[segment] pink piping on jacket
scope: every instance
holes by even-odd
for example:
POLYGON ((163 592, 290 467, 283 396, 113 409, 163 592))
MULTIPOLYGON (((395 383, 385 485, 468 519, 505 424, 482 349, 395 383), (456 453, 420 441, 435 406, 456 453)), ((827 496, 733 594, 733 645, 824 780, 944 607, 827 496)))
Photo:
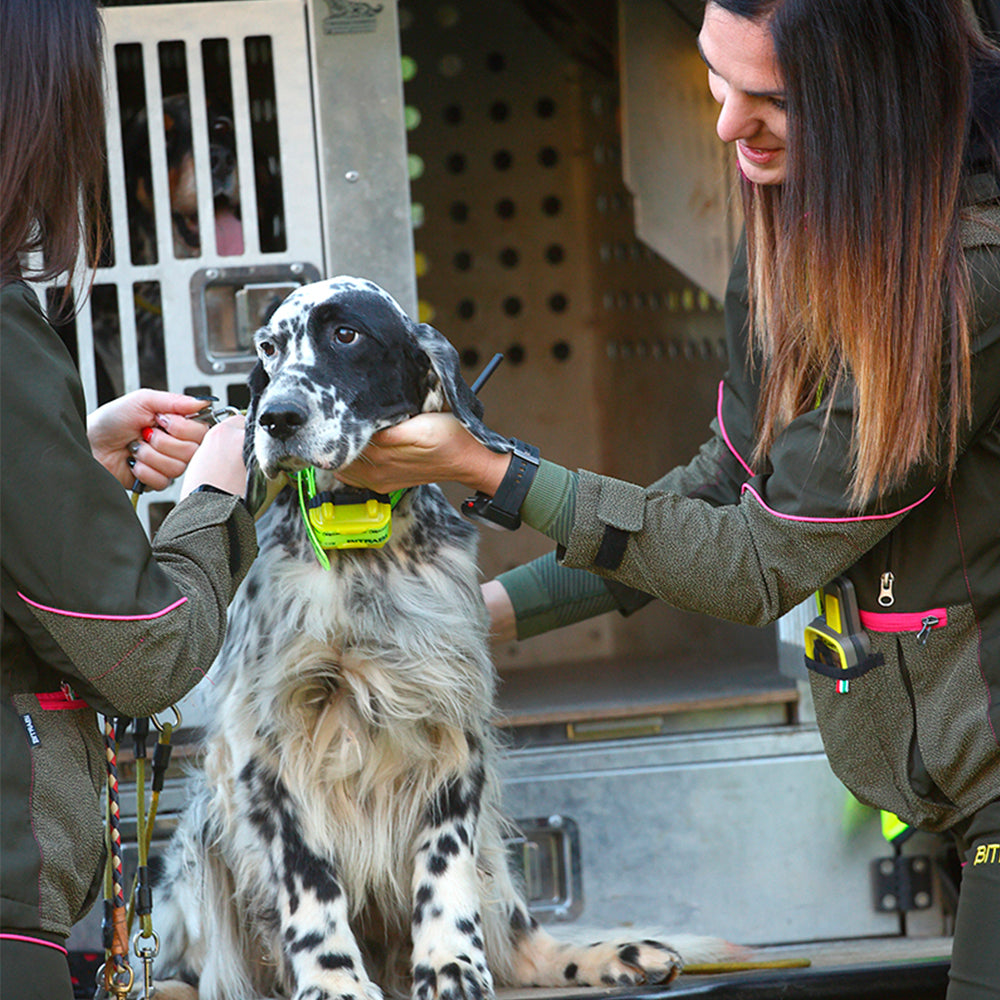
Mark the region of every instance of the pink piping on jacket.
POLYGON ((719 384, 717 402, 717 417, 723 439, 728 448, 747 473, 752 477, 755 475, 754 471, 744 460, 732 443, 726 430, 722 413, 722 409, 724 388, 724 381, 720 380, 719 384))
POLYGON ((814 517, 784 514, 775 510, 765 503, 757 490, 748 484, 743 484, 741 492, 751 492, 763 508, 773 515, 779 518, 792 521, 812 523, 852 523, 864 521, 890 519, 912 510, 927 500, 934 492, 934 487, 924 496, 908 506, 895 511, 882 514, 861 515, 852 517, 814 517))
POLYGON ((938 628, 946 626, 948 621, 946 608, 938 608, 922 612, 904 613, 872 612, 860 611, 861 622, 864 628, 874 632, 889 633, 919 631, 924 627, 938 628), (925 620, 930 617, 937 618, 937 623, 925 627, 925 620))
POLYGON ((187 597, 182 597, 170 605, 161 610, 149 614, 135 615, 103 615, 68 611, 45 606, 29 599, 22 593, 18 591, 18 596, 28 604, 37 609, 59 615, 76 618, 115 621, 138 621, 153 620, 163 616, 174 610, 187 601, 187 597))
MULTIPOLYGON (((753 494, 763 508, 773 515, 786 520, 811 523, 852 523, 861 521, 890 519, 914 509, 928 499, 934 493, 935 487, 918 500, 908 506, 892 512, 882 514, 862 515, 851 517, 813 517, 783 514, 766 504, 758 491, 745 482, 741 488, 741 493, 748 491, 753 494)), ((722 412, 724 382, 720 380, 717 407, 717 418, 723 439, 732 454, 752 478, 755 474, 733 445, 726 430, 722 412)))
POLYGON ((0 939, 5 940, 16 941, 49 947, 58 950, 64 954, 68 954, 67 949, 55 943, 46 940, 18 934, 10 933, 0 933, 0 939))

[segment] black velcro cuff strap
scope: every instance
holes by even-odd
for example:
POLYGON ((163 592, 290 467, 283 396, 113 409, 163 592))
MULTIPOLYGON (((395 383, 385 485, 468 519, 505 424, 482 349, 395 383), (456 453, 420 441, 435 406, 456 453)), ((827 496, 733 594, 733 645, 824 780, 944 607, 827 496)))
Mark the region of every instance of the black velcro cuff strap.
POLYGON ((610 571, 618 570, 626 550, 630 533, 620 528, 607 524, 604 529, 602 540, 594 559, 594 565, 599 568, 610 571))

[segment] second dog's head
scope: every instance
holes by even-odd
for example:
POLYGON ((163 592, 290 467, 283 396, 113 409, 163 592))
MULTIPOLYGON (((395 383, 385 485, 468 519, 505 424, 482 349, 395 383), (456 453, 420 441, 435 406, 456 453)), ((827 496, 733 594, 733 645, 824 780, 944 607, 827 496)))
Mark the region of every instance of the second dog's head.
POLYGON ((511 443, 482 424, 482 406, 461 377, 458 352, 435 328, 414 322, 391 296, 377 284, 361 278, 342 276, 300 287, 283 302, 254 337, 259 360, 250 377, 251 402, 247 413, 247 463, 252 482, 258 470, 267 478, 309 466, 335 470, 355 460, 375 432, 421 412, 449 410, 486 446, 497 452, 510 451, 511 443))

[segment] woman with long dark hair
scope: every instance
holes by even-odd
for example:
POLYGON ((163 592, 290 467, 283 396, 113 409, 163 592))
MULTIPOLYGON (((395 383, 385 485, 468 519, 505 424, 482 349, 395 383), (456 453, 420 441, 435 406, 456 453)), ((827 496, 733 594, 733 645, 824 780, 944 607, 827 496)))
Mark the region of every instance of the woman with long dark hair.
POLYGON ((633 610, 654 595, 679 607, 753 625, 767 625, 824 586, 854 587, 868 652, 846 682, 840 664, 813 650, 811 679, 819 724, 832 767, 859 798, 924 829, 954 833, 965 864, 955 935, 950 1000, 1000 996, 1000 650, 1000 142, 1000 54, 984 40, 964 0, 709 0, 698 42, 720 107, 717 132, 736 147, 747 223, 724 302, 731 367, 722 382, 713 435, 695 459, 646 489, 583 471, 570 472, 520 449, 514 457, 487 452, 448 415, 424 414, 383 433, 343 478, 382 491, 431 480, 454 480, 480 492, 475 509, 507 527, 522 519, 557 542, 558 553, 502 575, 483 588, 498 636, 523 638, 610 609, 633 610))
POLYGON ((182 395, 141 389, 85 415, 81 382, 67 350, 40 307, 32 282, 69 276, 97 264, 102 236, 100 196, 103 170, 102 28, 94 0, 4 0, 0 7, 0 267, 0 376, 2 399, 2 676, 0 680, 0 818, 2 853, 0 896, 0 993, 5 1000, 69 1000, 73 995, 64 943, 72 924, 88 910, 102 885, 104 750, 95 715, 142 717, 164 710, 195 685, 211 663, 224 636, 227 605, 257 551, 252 520, 243 503, 242 418, 234 418, 210 430, 188 419, 204 402, 182 395), (150 546, 124 490, 137 479, 157 490, 184 473, 182 496, 150 546))

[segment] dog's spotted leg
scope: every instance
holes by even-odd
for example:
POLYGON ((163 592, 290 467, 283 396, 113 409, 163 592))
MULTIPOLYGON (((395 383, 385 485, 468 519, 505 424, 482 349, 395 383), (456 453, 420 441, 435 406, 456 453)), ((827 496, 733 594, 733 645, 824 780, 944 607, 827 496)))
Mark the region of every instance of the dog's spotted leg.
POLYGON ((630 941, 608 941, 585 945, 560 942, 544 931, 517 903, 511 909, 510 926, 516 956, 515 973, 518 985, 545 987, 584 986, 630 987, 638 985, 668 983, 678 975, 682 967, 681 956, 669 946, 654 940, 630 941))
POLYGON ((338 879, 334 859, 318 855, 305 841, 294 803, 279 777, 253 768, 251 763, 244 771, 244 778, 252 787, 251 796, 255 804, 252 819, 267 845, 273 871, 283 964, 294 987, 291 1000, 382 1000, 381 990, 368 978, 358 945, 349 926, 347 898, 338 879))
POLYGON ((413 881, 414 905, 412 920, 413 1000, 483 1000, 493 995, 493 982, 485 957, 474 844, 484 778, 482 758, 477 740, 469 736, 470 754, 469 769, 440 788, 427 814, 427 822, 418 840, 413 881))

